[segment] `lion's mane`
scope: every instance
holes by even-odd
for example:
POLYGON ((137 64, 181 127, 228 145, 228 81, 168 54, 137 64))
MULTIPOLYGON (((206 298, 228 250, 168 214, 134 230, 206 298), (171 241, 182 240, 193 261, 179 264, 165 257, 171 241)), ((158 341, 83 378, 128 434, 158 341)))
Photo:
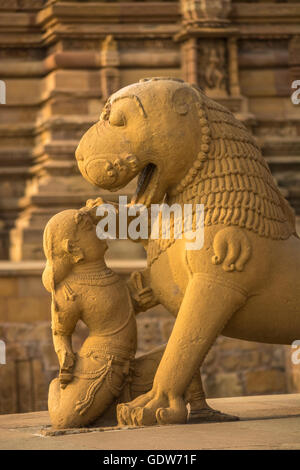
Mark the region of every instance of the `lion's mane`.
MULTIPOLYGON (((280 192, 275 183, 268 166, 261 154, 260 150, 253 137, 244 125, 234 117, 232 113, 221 105, 206 97, 202 92, 198 90, 202 113, 202 122, 204 110, 206 123, 210 132, 210 140, 206 156, 195 176, 189 184, 176 194, 167 197, 167 201, 169 205, 176 203, 182 204, 204 204, 205 216, 205 227, 219 224, 244 228, 255 233, 259 236, 277 240, 284 240, 296 233, 294 212, 280 192)), ((148 249, 148 260, 150 264, 169 246, 174 243, 174 239, 168 240, 149 240, 148 249)))

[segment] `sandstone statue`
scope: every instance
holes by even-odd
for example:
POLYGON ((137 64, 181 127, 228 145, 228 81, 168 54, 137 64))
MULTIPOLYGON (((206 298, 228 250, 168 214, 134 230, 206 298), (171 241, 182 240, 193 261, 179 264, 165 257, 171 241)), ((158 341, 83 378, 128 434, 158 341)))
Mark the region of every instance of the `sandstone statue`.
POLYGON ((44 232, 44 249, 47 261, 43 277, 44 286, 52 295, 52 309, 51 313, 54 347, 59 359, 60 369, 59 378, 52 381, 49 392, 49 409, 52 425, 57 428, 82 426, 94 420, 97 416, 101 415, 121 392, 133 361, 136 350, 136 323, 132 304, 128 291, 116 274, 106 267, 104 256, 107 246, 105 241, 101 241, 97 238, 93 223, 88 213, 68 209, 58 214, 49 221, 44 232), (72 335, 79 318, 89 327, 89 335, 81 348, 77 359, 72 349, 72 335))
MULTIPOLYGON (((246 128, 227 109, 205 96, 202 91, 180 80, 161 78, 151 78, 126 87, 111 96, 106 104, 98 122, 87 131, 81 140, 76 152, 79 168, 83 176, 94 185, 113 191, 125 186, 138 175, 137 190, 132 202, 149 207, 155 203, 205 205, 204 246, 198 250, 186 250, 184 238, 150 239, 146 245, 148 268, 142 275, 142 285, 150 287, 157 302, 164 305, 176 318, 175 325, 155 375, 151 390, 130 401, 118 404, 118 422, 123 425, 153 425, 157 423, 184 423, 187 418, 185 394, 207 353, 218 335, 270 343, 290 344, 300 336, 300 243, 295 230, 295 218, 292 210, 278 189, 255 141, 246 128)), ((98 303, 95 295, 95 308, 98 303)))
MULTIPOLYGON (((165 347, 159 348, 150 353, 135 359, 136 347, 136 325, 135 314, 153 305, 153 294, 151 289, 142 285, 142 275, 135 272, 127 284, 105 265, 104 256, 107 249, 106 241, 99 239, 96 234, 92 211, 88 208, 79 210, 66 210, 51 218, 44 231, 44 249, 47 261, 43 276, 44 287, 52 294, 51 315, 54 347, 58 357, 60 368, 59 377, 50 383, 48 405, 52 426, 56 428, 69 428, 87 426, 103 416, 110 424, 114 424, 114 412, 118 401, 130 400, 151 389, 154 375, 165 347), (81 319, 89 329, 89 335, 78 353, 74 354, 72 347, 72 335, 77 323, 81 319)), ((196 373, 185 395, 185 404, 189 403, 191 413, 201 407, 203 419, 231 419, 221 413, 215 413, 206 406, 199 373, 196 373)))

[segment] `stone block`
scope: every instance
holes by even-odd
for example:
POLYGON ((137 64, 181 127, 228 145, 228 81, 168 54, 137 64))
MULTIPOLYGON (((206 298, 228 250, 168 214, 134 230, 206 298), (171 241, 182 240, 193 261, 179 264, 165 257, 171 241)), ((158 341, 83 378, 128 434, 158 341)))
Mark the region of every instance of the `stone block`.
POLYGON ((48 385, 44 371, 42 361, 38 359, 34 359, 32 362, 32 367, 33 383, 32 387, 33 399, 33 406, 36 411, 45 410, 47 409, 48 385))
POLYGON ((245 380, 246 394, 256 394, 279 393, 284 393, 287 387, 286 378, 284 371, 280 370, 272 369, 274 370, 261 370, 249 371, 245 372, 245 380))
POLYGON ((140 70, 128 69, 121 69, 121 79, 120 88, 126 86, 130 83, 134 83, 139 81, 140 79, 149 77, 153 76, 155 77, 164 76, 178 78, 182 78, 182 71, 178 68, 171 68, 167 69, 159 68, 155 68, 151 69, 144 69, 140 70))
POLYGON ((29 324, 27 329, 20 332, 18 336, 19 341, 26 342, 37 342, 40 344, 52 342, 52 334, 50 325, 50 321, 48 322, 41 322, 29 324))
POLYGON ((164 342, 167 342, 169 338, 173 328, 174 324, 174 320, 172 319, 165 319, 167 320, 163 320, 161 324, 161 330, 162 338, 164 342))
POLYGON ((237 350, 250 350, 257 349, 259 343, 258 343, 236 339, 224 337, 220 337, 218 342, 220 350, 223 351, 228 351, 236 349, 237 350))
POLYGON ((17 393, 16 370, 14 361, 10 361, 5 365, 1 365, 0 368, 0 414, 11 413, 18 413, 17 393))
POLYGON ((0 277, 0 301, 2 301, 1 297, 3 296, 7 297, 11 296, 14 297, 17 295, 18 291, 18 283, 16 278, 12 277, 4 278, 6 277, 0 277))
POLYGON ((42 344, 41 347, 41 351, 42 357, 45 367, 46 370, 58 370, 59 366, 59 364, 58 359, 53 346, 53 345, 52 341, 51 343, 42 344))
POLYGON ((246 351, 248 352, 235 353, 223 355, 219 358, 219 364, 220 368, 224 368, 226 370, 230 371, 234 371, 243 370, 260 366, 261 362, 260 355, 260 351, 246 351))
POLYGON ((245 94, 250 97, 254 96, 255 97, 261 96, 265 97, 284 96, 288 94, 290 82, 287 69, 276 70, 272 69, 256 70, 258 69, 250 70, 248 69, 240 72, 242 94, 245 94))
POLYGON ((9 343, 9 341, 6 345, 6 361, 8 362, 20 360, 27 360, 28 358, 28 351, 26 345, 16 342, 9 343))
POLYGON ((164 342, 161 333, 160 327, 160 323, 158 320, 138 319, 138 350, 143 352, 147 352, 156 347, 164 342))
POLYGON ((239 396, 243 395, 243 389, 242 382, 239 376, 235 373, 219 373, 214 376, 210 376, 204 377, 204 388, 208 397, 212 398, 223 397, 239 396))
POLYGON ((13 322, 34 322, 50 319, 50 301, 47 297, 43 298, 33 297, 23 297, 15 298, 11 297, 7 298, 5 312, 2 308, 0 311, 0 322, 6 322, 8 321, 13 322))
POLYGON ((49 294, 45 289, 42 283, 41 277, 20 277, 18 280, 18 293, 20 297, 43 297, 47 300, 49 298, 49 294))
POLYGON ((40 94, 42 86, 42 82, 38 79, 15 78, 6 80, 7 98, 7 103, 18 106, 23 105, 28 105, 39 104, 40 100, 40 94))
POLYGON ((23 412, 34 411, 33 390, 33 373, 31 364, 31 360, 20 360, 16 362, 17 376, 17 382, 18 386, 17 390, 18 396, 18 412, 23 412))
POLYGON ((7 321, 7 298, 5 297, 1 297, 0 300, 0 322, 4 322, 7 321))
POLYGON ((217 357, 218 351, 218 344, 215 344, 209 351, 206 357, 205 358, 203 365, 203 369, 208 372, 210 370, 215 367, 215 362, 217 357))
POLYGON ((62 90, 80 90, 78 91, 94 89, 96 94, 96 90, 100 88, 100 72, 96 71, 81 70, 77 70, 75 74, 73 70, 58 70, 53 72, 48 75, 45 81, 46 90, 51 90, 55 88, 62 90))

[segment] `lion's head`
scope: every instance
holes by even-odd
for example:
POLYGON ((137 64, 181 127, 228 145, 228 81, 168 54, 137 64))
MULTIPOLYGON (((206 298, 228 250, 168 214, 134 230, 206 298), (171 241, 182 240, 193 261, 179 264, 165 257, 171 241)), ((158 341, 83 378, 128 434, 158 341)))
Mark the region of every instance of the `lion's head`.
POLYGON ((79 168, 84 177, 95 185, 113 191, 125 186, 139 174, 134 202, 148 205, 162 201, 166 194, 169 203, 203 203, 205 208, 205 225, 223 224, 244 227, 262 236, 280 239, 288 238, 296 229, 292 210, 279 191, 255 141, 243 124, 236 119, 230 111, 207 97, 197 88, 177 79, 151 78, 126 87, 111 96, 106 104, 98 122, 87 131, 79 143, 76 153, 79 168))
POLYGON ((194 158, 199 152, 202 137, 198 125, 198 92, 188 85, 180 80, 166 79, 152 79, 142 81, 124 88, 111 96, 106 104, 98 122, 88 130, 81 140, 76 152, 76 156, 80 170, 84 177, 97 186, 111 190, 116 190, 125 185, 139 174, 135 198, 137 202, 147 205, 153 202, 160 202, 165 194, 177 185, 186 172, 193 164, 194 158))

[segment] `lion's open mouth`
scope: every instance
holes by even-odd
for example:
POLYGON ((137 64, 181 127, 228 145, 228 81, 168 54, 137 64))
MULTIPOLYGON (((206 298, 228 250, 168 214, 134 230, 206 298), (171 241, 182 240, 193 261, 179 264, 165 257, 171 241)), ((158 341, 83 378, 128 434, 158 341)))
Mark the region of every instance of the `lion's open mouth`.
POLYGON ((159 175, 158 169, 156 165, 150 163, 142 169, 138 177, 136 193, 133 196, 131 202, 134 204, 143 204, 148 207, 150 205, 158 187, 159 175))

